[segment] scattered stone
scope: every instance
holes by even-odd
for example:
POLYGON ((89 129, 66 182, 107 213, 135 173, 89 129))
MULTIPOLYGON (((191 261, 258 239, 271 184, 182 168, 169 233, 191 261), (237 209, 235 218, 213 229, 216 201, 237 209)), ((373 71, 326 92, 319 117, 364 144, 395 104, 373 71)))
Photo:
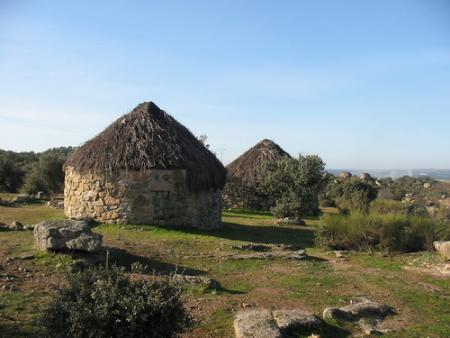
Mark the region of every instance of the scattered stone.
POLYGON ((336 258, 348 258, 347 251, 334 251, 334 253, 336 256, 336 258))
POLYGON ((282 258, 290 260, 303 260, 307 258, 306 250, 299 250, 294 252, 284 251, 266 252, 256 253, 237 255, 232 255, 226 258, 234 260, 253 259, 271 259, 282 258))
POLYGON ((23 224, 17 221, 13 221, 8 227, 9 230, 18 231, 24 230, 23 229, 23 224))
POLYGON ((22 194, 15 197, 11 200, 12 203, 17 204, 26 204, 30 203, 34 201, 34 196, 22 194))
POLYGON ((343 321, 349 321, 353 320, 353 316, 351 314, 346 311, 341 310, 340 308, 332 307, 325 308, 325 309, 323 313, 323 318, 326 319, 335 319, 343 321))
POLYGON ((442 257, 446 260, 450 260, 450 241, 434 241, 433 244, 435 248, 442 257))
POLYGON ((282 250, 289 251, 296 251, 303 250, 303 247, 298 245, 292 244, 278 244, 277 247, 278 247, 282 250))
POLYGON ((371 301, 365 298, 361 298, 354 303, 340 308, 334 307, 330 307, 325 309, 323 313, 323 318, 329 318, 347 321, 351 321, 359 319, 368 317, 377 318, 384 318, 389 315, 394 314, 393 310, 390 306, 383 304, 371 301))
POLYGON ((64 200, 52 198, 51 200, 47 202, 46 206, 48 207, 52 207, 58 209, 64 209, 64 200))
POLYGON ((363 319, 361 319, 358 323, 358 324, 362 331, 364 335, 373 335, 379 333, 380 333, 377 327, 378 322, 377 321, 371 322, 369 322, 363 319))
POLYGON ((19 256, 18 255, 18 259, 25 260, 30 260, 35 258, 35 255, 32 253, 25 253, 23 254, 19 256))
POLYGON ((298 225, 302 226, 306 225, 305 221, 302 219, 290 217, 285 217, 287 218, 283 218, 276 220, 276 225, 298 225))
POLYGON ((319 329, 321 326, 321 320, 316 316, 310 313, 305 312, 301 310, 277 310, 272 313, 275 320, 279 328, 282 333, 289 333, 293 331, 296 331, 312 329, 319 329))
POLYGON ((243 311, 239 311, 236 316, 234 322, 234 326, 236 338, 281 338, 281 333, 279 329, 275 324, 271 312, 268 310, 247 310, 243 311))
POLYGON ((41 200, 45 198, 46 196, 45 192, 41 191, 39 191, 38 193, 37 191, 36 198, 37 199, 41 200))
POLYGON ((204 276, 196 276, 179 274, 175 274, 171 277, 178 283, 190 285, 200 285, 213 288, 217 285, 217 282, 211 278, 204 276))
POLYGON ((231 247, 234 249, 242 250, 261 251, 271 251, 271 246, 266 245, 262 245, 250 243, 251 244, 232 245, 231 247))
POLYGON ((24 225, 23 228, 25 230, 34 230, 34 225, 24 225))
POLYGON ((55 221, 44 221, 35 225, 33 231, 36 246, 42 250, 72 250, 92 252, 99 251, 102 247, 102 237, 100 234, 92 233, 88 222, 84 221, 66 220, 59 220, 55 221))

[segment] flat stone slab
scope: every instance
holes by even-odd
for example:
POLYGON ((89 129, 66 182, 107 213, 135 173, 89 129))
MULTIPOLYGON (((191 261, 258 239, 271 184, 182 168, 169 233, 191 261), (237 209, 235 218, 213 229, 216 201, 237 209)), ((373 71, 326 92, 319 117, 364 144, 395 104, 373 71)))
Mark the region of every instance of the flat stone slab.
POLYGON ((450 241, 434 241, 433 244, 435 248, 442 257, 446 260, 450 260, 450 241))
POLYGON ((298 309, 292 310, 279 310, 273 311, 273 317, 279 328, 282 333, 288 333, 292 331, 299 331, 304 330, 319 329, 322 323, 320 319, 316 316, 312 314, 298 309))
POLYGON ((306 225, 305 221, 303 219, 290 217, 286 217, 286 218, 277 219, 275 222, 276 225, 298 225, 302 226, 306 225))
POLYGON ((306 250, 299 250, 297 251, 291 251, 293 252, 285 251, 263 252, 238 255, 231 255, 226 258, 234 260, 253 259, 272 259, 281 258, 291 260, 303 260, 307 258, 306 250))
POLYGON ((369 317, 374 318, 384 318, 395 313, 392 307, 385 304, 374 302, 364 298, 358 300, 354 303, 340 308, 334 307, 330 307, 325 309, 323 313, 323 318, 329 318, 348 321, 352 321, 360 319, 369 317))
POLYGON ((70 250, 92 252, 98 252, 102 247, 102 236, 92 232, 88 222, 87 221, 65 220, 57 220, 55 221, 44 221, 35 225, 33 232, 36 248, 43 250, 70 250))
POLYGON ((174 274, 172 277, 176 282, 181 284, 188 285, 199 285, 209 287, 215 287, 217 284, 217 282, 211 278, 204 276, 182 275, 184 274, 174 274))
POLYGON ((234 326, 236 338, 281 338, 282 336, 280 331, 278 327, 276 326, 272 316, 272 313, 268 310, 263 310, 250 310, 242 311, 238 312, 235 318, 234 322, 234 326))

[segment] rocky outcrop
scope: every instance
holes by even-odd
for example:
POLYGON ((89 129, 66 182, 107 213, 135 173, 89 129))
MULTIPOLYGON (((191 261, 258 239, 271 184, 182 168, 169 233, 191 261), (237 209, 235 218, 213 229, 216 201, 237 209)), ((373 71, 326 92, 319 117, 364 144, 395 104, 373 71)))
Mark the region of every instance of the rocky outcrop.
POLYGON ((12 231, 18 231, 25 230, 26 225, 25 227, 21 222, 15 221, 14 221, 9 224, 1 223, 0 221, 0 228, 6 229, 12 231))
POLYGON ((303 332, 306 330, 316 330, 320 329, 322 322, 317 316, 298 309, 269 311, 264 309, 256 309, 252 310, 246 310, 238 312, 235 318, 234 323, 236 338, 278 338, 290 336, 296 333, 303 332))
POLYGON ((434 241, 433 244, 435 248, 442 257, 446 260, 450 260, 450 241, 434 241))
POLYGON ((235 318, 234 322, 234 326, 236 338, 281 338, 281 333, 279 329, 275 324, 273 319, 272 314, 269 310, 247 310, 238 312, 235 318))
POLYGON ((316 316, 312 314, 306 312, 302 310, 294 309, 292 310, 279 310, 273 311, 273 317, 278 327, 283 334, 288 334, 294 331, 300 331, 307 330, 320 329, 322 323, 320 319, 316 316))
POLYGON ((303 260, 307 259, 307 255, 305 250, 300 250, 296 251, 281 251, 265 252, 247 253, 249 254, 231 255, 226 258, 233 260, 256 259, 278 259, 276 258, 291 260, 303 260))
POLYGON ((91 231, 89 223, 85 221, 65 220, 59 220, 57 221, 44 221, 35 225, 33 233, 36 247, 42 250, 68 250, 92 252, 99 251, 102 247, 102 236, 91 231))
POLYGON ((352 304, 339 308, 335 307, 330 307, 325 309, 323 313, 323 318, 328 318, 341 320, 348 321, 352 321, 357 320, 363 318, 371 317, 378 318, 384 318, 389 315, 394 314, 393 308, 385 304, 374 302, 365 298, 355 300, 352 304))
POLYGON ((303 219, 292 217, 287 217, 285 218, 277 219, 275 223, 277 224, 275 225, 298 225, 302 226, 306 225, 305 221, 303 219))

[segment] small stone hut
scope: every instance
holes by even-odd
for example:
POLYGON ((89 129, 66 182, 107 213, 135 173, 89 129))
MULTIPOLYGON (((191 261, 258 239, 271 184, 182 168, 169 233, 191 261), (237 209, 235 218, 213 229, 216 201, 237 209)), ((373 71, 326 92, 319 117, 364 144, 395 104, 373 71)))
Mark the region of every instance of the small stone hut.
POLYGON ((72 219, 90 219, 106 223, 121 223, 187 226, 202 228, 215 228, 221 225, 221 192, 226 180, 226 170, 218 159, 186 128, 151 102, 141 103, 129 113, 118 119, 96 137, 87 142, 71 155, 64 166, 65 174, 64 207, 66 216, 72 219))
POLYGON ((275 201, 261 189, 262 173, 263 166, 267 163, 273 161, 277 161, 286 156, 290 158, 290 155, 274 142, 268 139, 264 139, 232 162, 226 167, 228 172, 227 182, 223 192, 223 199, 224 203, 227 207, 240 208, 246 208, 260 210, 268 210, 274 205, 275 201))

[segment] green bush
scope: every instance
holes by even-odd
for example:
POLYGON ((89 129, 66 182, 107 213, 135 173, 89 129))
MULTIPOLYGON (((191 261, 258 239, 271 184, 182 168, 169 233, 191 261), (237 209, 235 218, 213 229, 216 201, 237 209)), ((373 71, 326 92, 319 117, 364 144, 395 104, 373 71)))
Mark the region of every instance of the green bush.
POLYGON ((17 192, 21 185, 22 185, 25 173, 18 165, 8 158, 4 158, 0 157, 0 191, 3 191, 12 193, 17 192))
POLYGON ((394 200, 382 199, 378 199, 374 201, 373 201, 370 206, 370 212, 378 214, 406 214, 406 209, 405 204, 400 201, 394 200))
POLYGON ((268 163, 262 169, 264 179, 262 183, 263 189, 274 197, 276 203, 272 211, 275 217, 281 218, 286 217, 296 217, 298 218, 319 213, 319 207, 318 196, 322 187, 325 165, 321 158, 315 155, 304 156, 300 155, 297 159, 293 158, 285 157, 278 161, 268 163))
POLYGON ((318 245, 341 250, 361 250, 380 249, 388 251, 398 251, 405 252, 425 250, 432 250, 432 242, 436 240, 446 240, 450 239, 450 232, 448 224, 439 220, 427 217, 410 216, 398 214, 366 214, 354 212, 350 215, 326 215, 322 218, 323 226, 318 235, 317 240, 318 245))
POLYGON ((29 194, 34 194, 39 191, 43 191, 47 193, 58 193, 63 191, 64 183, 64 176, 63 167, 66 157, 57 154, 49 153, 40 156, 39 161, 33 164, 32 168, 26 176, 22 190, 29 194))
POLYGON ((46 310, 41 323, 45 337, 97 337, 174 337, 186 329, 190 321, 189 316, 183 306, 180 296, 180 289, 171 278, 151 281, 137 280, 132 282, 120 267, 114 267, 108 268, 92 268, 79 272, 68 273, 68 287, 60 290, 58 297, 46 310))
POLYGON ((334 205, 338 207, 343 214, 347 214, 351 212, 362 212, 367 213, 371 202, 376 199, 378 190, 372 181, 363 181, 357 177, 353 177, 345 179, 336 179, 338 178, 328 176, 326 179, 326 183, 324 188, 320 194, 320 200, 325 201, 329 205, 334 205))

